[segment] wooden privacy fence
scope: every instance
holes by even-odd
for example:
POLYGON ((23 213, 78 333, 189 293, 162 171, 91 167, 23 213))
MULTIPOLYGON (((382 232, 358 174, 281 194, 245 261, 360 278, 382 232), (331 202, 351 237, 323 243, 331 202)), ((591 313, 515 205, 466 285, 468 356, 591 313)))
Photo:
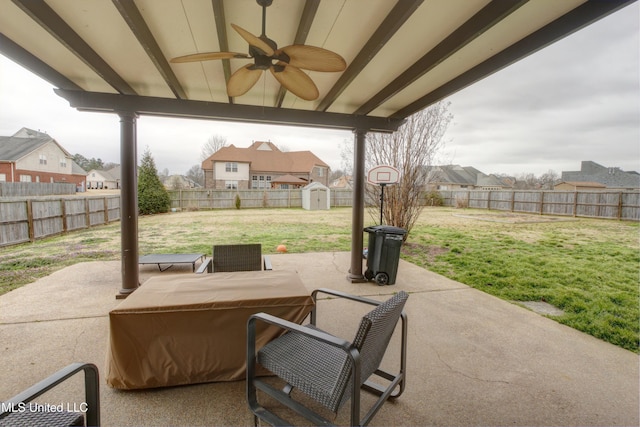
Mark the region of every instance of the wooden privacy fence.
POLYGON ((7 182, 0 182, 0 197, 27 197, 53 195, 74 195, 76 192, 76 185, 72 183, 51 183, 7 182))
POLYGON ((457 190, 453 191, 440 191, 445 206, 452 206, 538 214, 543 215, 552 215, 640 221, 640 192, 609 192, 597 191, 591 192, 583 191, 575 192, 553 191, 505 191, 471 190, 457 190))
POLYGON ((120 195, 101 197, 77 196, 67 198, 63 197, 34 198, 24 199, 0 199, 0 246, 22 243, 66 232, 108 223, 120 219, 120 195))
MULTIPOLYGON (((274 190, 232 190, 190 189, 188 190, 170 190, 171 208, 175 210, 225 209, 236 208, 236 194, 240 199, 240 208, 302 208, 302 189, 274 190)), ((352 190, 340 190, 330 189, 331 207, 352 206, 352 190)))

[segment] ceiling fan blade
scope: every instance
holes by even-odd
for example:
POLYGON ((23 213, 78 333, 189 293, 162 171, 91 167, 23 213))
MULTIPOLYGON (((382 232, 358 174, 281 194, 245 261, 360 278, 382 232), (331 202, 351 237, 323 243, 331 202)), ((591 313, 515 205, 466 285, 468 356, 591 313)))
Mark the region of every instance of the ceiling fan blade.
POLYGON ((289 64, 299 68, 313 71, 330 72, 336 72, 343 71, 346 67, 346 62, 341 56, 334 52, 319 47, 303 45, 290 45, 277 50, 276 55, 280 52, 286 53, 290 58, 289 64))
POLYGON ((260 38, 254 35, 235 24, 231 24, 232 28, 237 31, 246 42, 250 45, 262 51, 267 56, 273 56, 275 51, 272 47, 260 38))
POLYGON ((232 74, 227 83, 227 90, 228 96, 233 97, 241 96, 251 89, 261 77, 263 70, 259 69, 250 69, 254 64, 248 64, 232 74))
POLYGON ((298 68, 287 64, 283 62, 278 62, 274 68, 274 66, 270 67, 270 70, 274 76, 280 83, 284 87, 295 95, 303 99, 308 101, 317 99, 319 95, 319 91, 315 84, 308 75, 298 68), (281 68, 282 68, 282 71, 276 71, 281 68))
POLYGON ((250 58, 250 56, 246 54, 241 53, 229 52, 211 52, 205 53, 193 54, 177 57, 170 60, 171 63, 178 63, 195 62, 202 61, 223 59, 244 58, 250 58))

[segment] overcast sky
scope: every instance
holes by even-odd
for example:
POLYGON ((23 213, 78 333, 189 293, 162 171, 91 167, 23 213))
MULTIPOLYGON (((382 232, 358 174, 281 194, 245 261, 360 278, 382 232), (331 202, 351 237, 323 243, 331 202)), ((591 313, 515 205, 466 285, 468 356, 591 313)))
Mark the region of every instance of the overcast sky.
MULTIPOLYGON (((579 170, 581 160, 592 160, 605 166, 640 171, 640 14, 637 2, 610 16, 449 97, 450 110, 454 117, 445 138, 446 142, 439 163, 472 166, 486 173, 532 173, 539 175, 548 171, 579 170)), ((100 158, 105 162, 119 163, 119 119, 117 115, 76 111, 63 99, 54 94, 52 85, 0 55, 0 135, 8 136, 25 127, 47 132, 72 154, 78 153, 88 158, 100 158)), ((149 146, 159 171, 166 168, 172 173, 184 173, 192 166, 200 163, 201 148, 212 135, 220 135, 236 146, 246 147, 256 140, 269 140, 292 151, 310 150, 336 170, 341 167, 340 149, 343 142, 353 140, 352 132, 268 125, 255 125, 197 120, 171 119, 143 116, 138 119, 138 156, 149 146)))

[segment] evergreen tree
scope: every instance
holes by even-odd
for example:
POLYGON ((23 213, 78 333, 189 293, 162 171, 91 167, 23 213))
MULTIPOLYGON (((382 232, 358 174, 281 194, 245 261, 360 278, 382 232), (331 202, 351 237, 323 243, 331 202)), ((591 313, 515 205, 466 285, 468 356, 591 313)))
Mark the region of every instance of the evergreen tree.
POLYGON ((170 198, 168 193, 160 181, 154 160, 148 147, 147 147, 144 153, 139 167, 138 182, 138 206, 140 214, 148 214, 163 213, 168 211, 170 206, 170 198))

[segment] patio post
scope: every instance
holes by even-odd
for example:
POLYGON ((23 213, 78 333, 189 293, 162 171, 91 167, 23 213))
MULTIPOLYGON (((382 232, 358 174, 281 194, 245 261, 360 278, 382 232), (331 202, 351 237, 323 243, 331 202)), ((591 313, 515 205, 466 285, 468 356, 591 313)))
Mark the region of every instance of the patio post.
POLYGON ((367 130, 357 129, 354 132, 355 136, 354 141, 354 162, 353 175, 354 179, 353 190, 352 215, 351 263, 348 278, 352 282, 365 282, 362 270, 364 211, 365 164, 366 140, 367 130))
POLYGON ((138 115, 132 111, 117 111, 120 118, 120 137, 121 179, 122 185, 120 203, 121 243, 121 264, 122 286, 116 298, 125 298, 139 286, 138 254, 138 214, 137 191, 137 135, 136 122, 138 115))

